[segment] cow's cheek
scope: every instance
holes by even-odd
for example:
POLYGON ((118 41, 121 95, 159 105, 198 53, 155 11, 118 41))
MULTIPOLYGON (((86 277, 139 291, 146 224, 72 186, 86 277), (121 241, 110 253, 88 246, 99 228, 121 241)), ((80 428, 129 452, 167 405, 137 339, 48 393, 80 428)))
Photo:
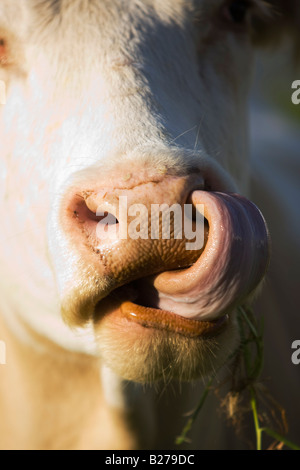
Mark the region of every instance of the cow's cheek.
POLYGON ((47 250, 47 224, 50 205, 49 192, 50 181, 46 181, 50 172, 44 157, 43 146, 38 143, 44 138, 42 133, 37 141, 35 138, 37 131, 31 132, 30 121, 26 121, 26 107, 24 103, 23 110, 15 119, 10 114, 9 102, 3 122, 5 127, 1 160, 1 166, 4 170, 2 178, 0 215, 1 219, 0 244, 2 301, 8 297, 12 303, 21 303, 14 310, 22 310, 32 308, 28 305, 31 301, 37 310, 49 303, 49 294, 53 292, 53 285, 47 250), (9 285, 9 292, 14 291, 15 295, 7 295, 8 289, 9 285))

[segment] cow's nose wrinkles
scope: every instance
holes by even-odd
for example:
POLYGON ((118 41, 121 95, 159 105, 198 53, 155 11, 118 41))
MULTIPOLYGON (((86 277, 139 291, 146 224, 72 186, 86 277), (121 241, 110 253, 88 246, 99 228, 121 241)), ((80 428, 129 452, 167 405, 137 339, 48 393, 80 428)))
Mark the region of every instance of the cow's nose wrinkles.
MULTIPOLYGON (((151 182, 136 187, 130 190, 100 191, 87 192, 79 203, 78 214, 78 221, 91 247, 100 257, 100 262, 104 267, 104 274, 110 278, 110 285, 115 288, 139 278, 167 270, 177 269, 189 266, 198 258, 203 249, 203 242, 198 249, 187 250, 186 245, 188 241, 185 235, 185 227, 187 220, 184 207, 191 190, 197 188, 192 178, 171 178, 160 183, 151 182)), ((195 211, 190 210, 189 215, 190 231, 193 237, 195 225, 195 211)))
MULTIPOLYGON (((193 241, 193 232, 195 228, 195 212, 191 211, 186 218, 184 207, 192 191, 203 187, 203 178, 197 174, 186 176, 169 176, 121 188, 103 180, 92 188, 81 188, 77 185, 68 194, 64 202, 62 216, 60 220, 69 242, 71 256, 77 256, 78 264, 86 268, 94 283, 92 295, 92 302, 96 304, 116 289, 138 279, 157 274, 164 271, 183 269, 194 263, 203 250, 203 243, 196 249, 186 249, 187 242, 193 241), (189 223, 191 236, 188 240, 184 232, 187 219, 189 223)), ((82 316, 91 315, 91 308, 80 306, 82 316)))

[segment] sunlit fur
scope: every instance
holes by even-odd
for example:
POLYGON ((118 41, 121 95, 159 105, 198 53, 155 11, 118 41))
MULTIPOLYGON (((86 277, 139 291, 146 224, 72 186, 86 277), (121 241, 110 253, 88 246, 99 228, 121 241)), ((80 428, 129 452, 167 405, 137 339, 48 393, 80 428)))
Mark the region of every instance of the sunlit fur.
POLYGON ((143 327, 125 328, 122 321, 113 322, 105 318, 97 328, 97 337, 99 341, 101 355, 106 364, 118 374, 128 380, 143 383, 154 383, 160 380, 167 385, 173 378, 183 381, 189 381, 204 377, 211 373, 216 371, 224 364, 238 344, 237 329, 234 318, 231 318, 229 326, 218 337, 205 339, 187 338, 178 334, 147 330, 143 327))

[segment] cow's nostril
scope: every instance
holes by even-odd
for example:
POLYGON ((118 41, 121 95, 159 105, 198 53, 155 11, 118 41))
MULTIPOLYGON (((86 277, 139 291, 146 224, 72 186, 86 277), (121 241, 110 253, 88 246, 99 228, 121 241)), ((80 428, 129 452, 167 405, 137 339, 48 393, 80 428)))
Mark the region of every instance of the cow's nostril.
POLYGON ((115 207, 113 207, 108 203, 103 204, 103 201, 98 202, 96 198, 90 196, 83 199, 88 211, 86 215, 90 215, 90 218, 97 221, 104 225, 114 225, 119 223, 118 218, 114 215, 115 207))
POLYGON ((118 233, 119 227, 119 222, 117 218, 114 214, 114 207, 109 204, 104 204, 102 206, 97 207, 96 204, 91 204, 91 200, 84 194, 77 194, 72 199, 68 206, 69 215, 71 215, 71 219, 76 222, 75 225, 73 221, 69 229, 74 235, 76 232, 76 228, 87 237, 88 245, 93 249, 98 246, 100 238, 112 238, 117 230, 118 233))
POLYGON ((101 215, 99 215, 99 211, 96 215, 96 219, 97 218, 99 224, 104 226, 115 225, 119 224, 119 222, 117 218, 112 214, 108 212, 102 212, 101 210, 101 215))
POLYGON ((76 205, 73 209, 73 214, 76 219, 82 224, 90 222, 96 222, 105 225, 114 225, 119 223, 117 218, 111 213, 106 210, 99 208, 95 211, 90 208, 89 207, 85 200, 81 199, 76 205))

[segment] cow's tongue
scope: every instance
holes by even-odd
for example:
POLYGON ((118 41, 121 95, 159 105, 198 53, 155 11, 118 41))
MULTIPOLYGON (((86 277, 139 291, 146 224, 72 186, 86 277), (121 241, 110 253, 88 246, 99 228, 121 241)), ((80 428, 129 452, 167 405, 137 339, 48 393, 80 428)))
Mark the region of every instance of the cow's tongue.
POLYGON ((164 272, 156 276, 153 282, 158 294, 158 308, 162 310, 172 312, 186 318, 196 320, 213 320, 228 313, 245 300, 254 290, 262 280, 268 266, 270 246, 268 230, 262 214, 254 204, 240 195, 198 191, 194 191, 191 196, 191 201, 194 205, 199 204, 204 205, 204 215, 209 224, 209 235, 204 251, 197 261, 189 268, 185 270, 164 272))

